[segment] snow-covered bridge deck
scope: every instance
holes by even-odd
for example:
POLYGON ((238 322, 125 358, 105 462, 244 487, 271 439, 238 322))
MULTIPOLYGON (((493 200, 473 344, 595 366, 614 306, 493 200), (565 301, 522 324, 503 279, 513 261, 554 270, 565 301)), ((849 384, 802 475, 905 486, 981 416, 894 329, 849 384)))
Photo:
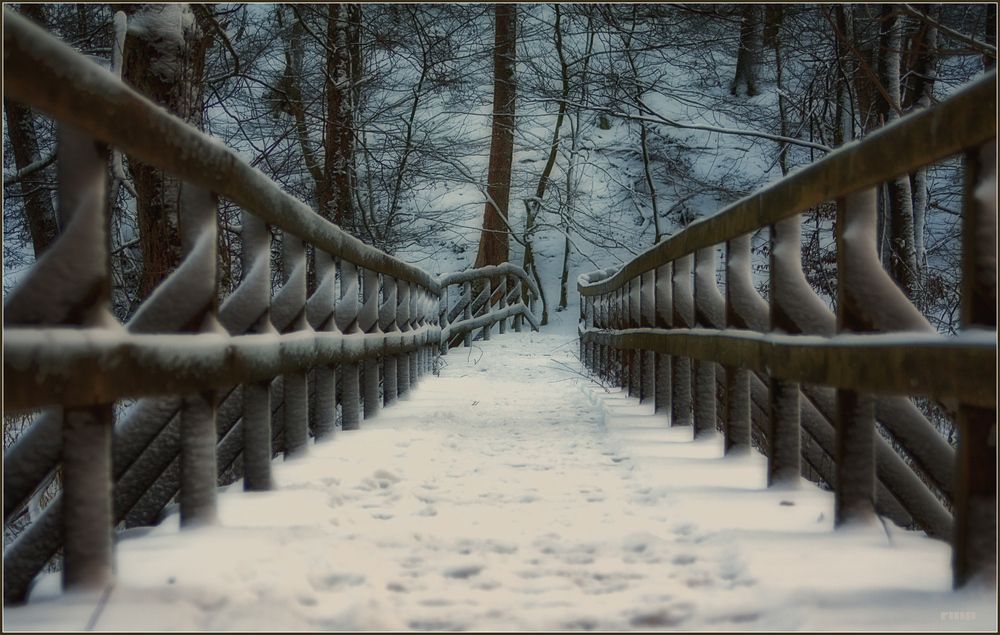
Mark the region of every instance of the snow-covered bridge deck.
POLYGON ((339 432, 332 441, 311 445, 306 455, 275 467, 275 492, 247 493, 238 481, 220 496, 220 525, 181 533, 176 513, 159 526, 125 535, 118 544, 116 582, 104 596, 60 592, 58 573, 41 577, 28 605, 5 609, 6 629, 329 629, 897 629, 996 629, 994 598, 969 591, 952 592, 949 545, 891 525, 833 532, 833 495, 803 481, 798 489, 765 489, 765 459, 759 455, 722 459, 721 437, 692 442, 692 427, 669 428, 666 419, 615 389, 608 393, 580 375, 576 337, 530 333, 506 336, 443 356, 444 370, 357 431, 339 432))

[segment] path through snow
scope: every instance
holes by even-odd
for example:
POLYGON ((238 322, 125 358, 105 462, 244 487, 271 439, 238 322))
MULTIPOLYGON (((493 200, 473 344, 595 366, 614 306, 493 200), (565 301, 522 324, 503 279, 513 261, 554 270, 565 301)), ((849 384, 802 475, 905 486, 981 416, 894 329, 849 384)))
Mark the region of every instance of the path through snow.
POLYGON ((277 492, 244 494, 238 482, 220 497, 221 526, 180 533, 176 513, 156 528, 136 533, 118 543, 118 580, 102 609, 93 595, 61 595, 56 574, 41 579, 28 606, 6 610, 5 629, 82 629, 93 619, 97 630, 490 629, 934 629, 951 628, 996 630, 995 598, 971 593, 951 594, 948 546, 893 527, 832 533, 832 496, 807 484, 795 491, 764 491, 762 456, 720 460, 720 439, 692 442, 690 429, 671 429, 646 406, 581 378, 574 337, 533 333, 507 336, 447 355, 441 378, 426 378, 409 397, 354 432, 339 432, 333 442, 310 447, 308 457, 276 466, 277 492))

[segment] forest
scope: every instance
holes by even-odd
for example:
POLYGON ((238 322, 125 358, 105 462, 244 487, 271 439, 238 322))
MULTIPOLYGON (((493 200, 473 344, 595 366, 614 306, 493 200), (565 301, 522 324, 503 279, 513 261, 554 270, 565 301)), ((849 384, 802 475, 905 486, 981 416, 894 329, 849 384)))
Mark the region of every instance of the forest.
MULTIPOLYGON (((541 288, 543 325, 576 305, 575 279, 582 272, 620 264, 700 218, 912 112, 932 105, 995 64, 995 4, 874 4, 550 4, 498 5, 484 4, 25 4, 12 6, 177 116, 234 149, 252 166, 364 242, 437 273, 509 261, 523 265, 541 288)), ((940 332, 955 333, 958 327, 959 225, 963 167, 957 159, 896 179, 879 190, 879 251, 885 269, 940 332)), ((123 323, 178 263, 178 180, 115 151, 108 164, 115 314, 123 323)), ((4 290, 6 294, 56 236, 56 129, 46 116, 4 99, 4 290)), ((803 261, 808 280, 833 305, 836 261, 831 228, 836 211, 832 202, 803 214, 803 261)), ((220 296, 227 296, 240 280, 240 210, 223 200, 220 210, 220 296)), ((754 280, 766 298, 767 234, 753 237, 754 280)), ((280 240, 275 240, 272 258, 281 260, 280 240)))

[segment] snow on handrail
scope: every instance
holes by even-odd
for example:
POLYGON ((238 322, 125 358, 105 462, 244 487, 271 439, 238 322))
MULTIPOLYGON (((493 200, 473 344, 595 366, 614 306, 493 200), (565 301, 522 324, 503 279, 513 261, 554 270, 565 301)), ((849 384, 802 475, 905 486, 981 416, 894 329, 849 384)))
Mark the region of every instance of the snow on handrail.
POLYGON ((536 282, 519 266, 508 262, 498 265, 494 265, 443 274, 438 277, 438 283, 443 287, 477 279, 490 278, 505 275, 516 276, 529 286, 530 292, 536 296, 540 295, 536 282))
POLYGON ((464 344, 470 347, 472 339, 471 331, 482 327, 482 338, 488 339, 492 324, 500 323, 500 333, 505 333, 507 320, 513 318, 514 331, 520 331, 522 318, 526 319, 531 327, 537 331, 540 327, 538 319, 534 314, 534 302, 540 295, 536 282, 519 266, 509 262, 443 274, 437 278, 441 288, 441 305, 439 317, 442 328, 441 339, 441 350, 445 353, 455 335, 465 335, 464 344), (453 306, 448 307, 449 287, 462 284, 462 292, 453 306), (472 297, 472 284, 475 280, 484 284, 477 297, 472 297), (527 284, 528 305, 523 300, 520 284, 527 284), (513 289, 507 290, 507 278, 515 278, 517 282, 513 289), (498 288, 492 289, 493 280, 499 280, 498 288), (463 318, 452 321, 459 312, 463 314, 463 318), (516 298, 515 302, 508 305, 509 298, 516 298))

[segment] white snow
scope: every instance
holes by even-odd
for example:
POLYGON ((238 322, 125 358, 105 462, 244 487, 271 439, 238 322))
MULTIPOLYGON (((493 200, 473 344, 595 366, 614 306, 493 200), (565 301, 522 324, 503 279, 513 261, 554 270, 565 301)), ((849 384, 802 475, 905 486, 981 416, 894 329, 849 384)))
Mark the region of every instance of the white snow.
POLYGON ((151 72, 164 81, 170 81, 182 71, 184 52, 189 38, 196 27, 195 17, 189 5, 185 3, 149 5, 134 14, 128 23, 127 30, 135 36, 146 40, 159 51, 160 57, 154 59, 150 67, 151 72))
POLYGON ((764 460, 759 455, 722 459, 719 436, 693 442, 690 428, 671 428, 646 405, 586 380, 575 356, 577 343, 568 320, 561 332, 512 334, 444 356, 441 378, 427 377, 407 396, 356 431, 338 432, 334 441, 309 447, 306 457, 275 466, 276 492, 245 494, 238 482, 220 496, 220 526, 180 532, 176 512, 155 528, 126 535, 117 546, 117 581, 107 596, 60 594, 58 573, 40 579, 28 605, 5 610, 5 629, 190 630, 354 630, 801 629, 996 629, 996 599, 991 593, 952 592, 948 545, 892 526, 833 532, 832 495, 806 484, 794 491, 764 490, 764 460))

